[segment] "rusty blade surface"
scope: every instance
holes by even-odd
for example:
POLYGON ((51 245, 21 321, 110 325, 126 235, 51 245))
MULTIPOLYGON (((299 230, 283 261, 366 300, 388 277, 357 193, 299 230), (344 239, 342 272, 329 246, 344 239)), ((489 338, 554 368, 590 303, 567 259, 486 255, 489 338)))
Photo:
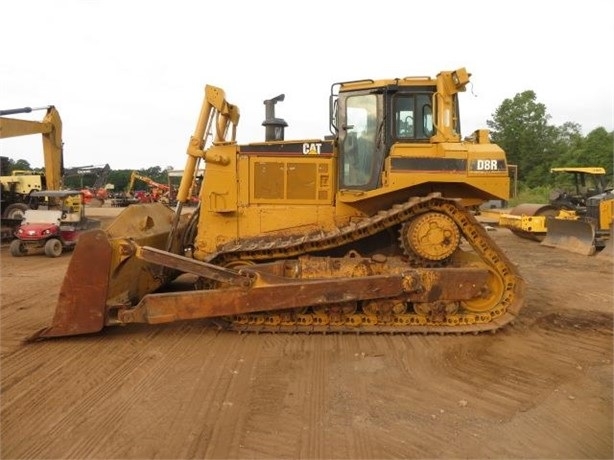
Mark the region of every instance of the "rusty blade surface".
POLYGON ((34 341, 43 338, 86 334, 100 331, 104 327, 105 310, 112 251, 104 232, 100 230, 93 230, 81 234, 63 281, 57 303, 52 325, 37 332, 25 340, 34 341))

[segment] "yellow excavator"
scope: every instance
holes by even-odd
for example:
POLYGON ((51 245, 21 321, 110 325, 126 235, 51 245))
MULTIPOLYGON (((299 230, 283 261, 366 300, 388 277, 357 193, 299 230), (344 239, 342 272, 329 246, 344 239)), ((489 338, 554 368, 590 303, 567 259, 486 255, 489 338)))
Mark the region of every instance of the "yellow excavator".
MULTIPOLYGON (((1 198, 2 234, 11 236, 13 231, 20 223, 28 206, 31 192, 43 190, 60 190, 63 171, 63 156, 62 121, 58 111, 54 106, 33 108, 27 107, 14 109, 0 110, 0 139, 36 134, 42 134, 44 161, 44 175, 27 171, 14 171, 9 175, 0 175, 1 198), (8 117, 10 115, 28 113, 45 109, 45 117, 40 121, 30 120, 8 117)), ((8 157, 2 157, 2 163, 8 166, 8 157)), ((2 170, 7 168, 3 165, 2 170)))
POLYGON ((149 187, 150 191, 149 193, 143 195, 138 201, 145 202, 157 202, 159 201, 165 204, 170 204, 170 192, 171 188, 170 185, 160 183, 155 181, 149 177, 138 173, 137 171, 132 171, 128 185, 127 185, 125 193, 130 196, 135 195, 133 192, 136 179, 137 180, 142 181, 149 187))
POLYGON ((29 340, 93 333, 107 327, 137 323, 155 324, 211 317, 219 326, 235 331, 394 333, 471 333, 496 330, 514 319, 524 303, 524 281, 513 264, 473 215, 472 209, 489 200, 507 200, 510 191, 505 151, 490 142, 487 129, 462 139, 458 93, 464 91, 471 75, 462 68, 438 73, 436 77, 409 77, 381 80, 366 79, 332 84, 330 93, 329 114, 330 135, 322 139, 285 140, 286 120, 275 117, 275 106, 285 95, 265 100, 265 141, 238 145, 235 135, 240 116, 239 107, 228 102, 223 89, 207 84, 201 111, 187 149, 187 158, 175 210, 160 203, 128 206, 106 229, 86 232, 80 237, 61 288, 52 324, 30 336, 29 340), (198 207, 191 213, 183 210, 202 162, 206 163, 198 207))

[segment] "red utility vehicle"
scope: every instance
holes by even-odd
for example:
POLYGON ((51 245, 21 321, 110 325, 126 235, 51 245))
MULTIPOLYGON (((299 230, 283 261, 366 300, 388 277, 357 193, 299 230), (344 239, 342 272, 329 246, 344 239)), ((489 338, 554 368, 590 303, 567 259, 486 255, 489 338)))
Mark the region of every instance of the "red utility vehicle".
POLYGON ((15 239, 11 242, 10 249, 11 256, 21 256, 42 251, 49 257, 59 257, 64 250, 73 249, 77 242, 79 235, 84 231, 101 227, 101 221, 85 217, 85 206, 83 193, 75 190, 47 190, 33 192, 29 195, 34 202, 30 205, 35 208, 26 210, 21 224, 15 232, 15 239))

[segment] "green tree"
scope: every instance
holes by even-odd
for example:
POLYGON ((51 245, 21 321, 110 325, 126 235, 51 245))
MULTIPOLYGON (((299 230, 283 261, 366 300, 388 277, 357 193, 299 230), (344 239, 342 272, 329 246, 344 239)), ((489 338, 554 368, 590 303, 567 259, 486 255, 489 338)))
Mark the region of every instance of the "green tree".
POLYGON ((491 139, 507 152, 508 163, 518 165, 519 180, 530 186, 540 185, 549 174, 550 165, 557 156, 557 139, 560 134, 556 128, 548 124, 550 117, 547 113, 545 105, 536 101, 536 95, 534 91, 528 90, 516 95, 513 99, 505 99, 495 112, 492 120, 487 120, 487 125, 491 131, 491 139))
POLYGON ((555 177, 548 172, 552 166, 601 166, 605 168, 611 179, 614 172, 614 136, 603 128, 596 128, 584 138, 579 123, 567 122, 557 127, 549 124, 550 117, 544 104, 537 102, 535 93, 529 90, 516 95, 513 99, 505 99, 493 115, 493 119, 486 122, 491 131, 491 139, 505 150, 509 163, 518 165, 518 177, 521 186, 529 188, 553 186, 555 177))
POLYGON ((140 169, 138 172, 143 175, 148 177, 155 181, 160 181, 163 177, 162 168, 159 166, 155 166, 144 169, 140 169))
POLYGON ((614 172, 614 132, 608 133, 603 127, 599 127, 590 132, 586 137, 581 137, 571 144, 567 150, 556 162, 555 166, 600 166, 605 168, 611 183, 614 172))
MULTIPOLYGON (((133 170, 112 170, 110 174, 108 182, 114 184, 114 193, 120 193, 126 190, 129 184, 133 170)), ((164 184, 167 184, 168 180, 168 167, 163 170, 159 165, 147 168, 143 168, 135 171, 140 175, 148 177, 154 181, 164 184)), ((134 190, 147 190, 149 189, 148 185, 141 181, 137 180, 134 184, 134 190)))
POLYGON ((130 180, 130 176, 133 170, 112 170, 109 177, 109 182, 113 184, 115 188, 114 189, 114 193, 120 193, 126 190, 130 180))
MULTIPOLYGON (((570 122, 567 122, 559 127, 555 128, 554 147, 557 153, 556 157, 551 166, 570 166, 577 164, 566 159, 569 151, 578 148, 584 142, 584 138, 581 132, 581 128, 579 124, 570 122)), ((585 167, 589 165, 581 165, 585 167)))
MULTIPOLYGON (((23 159, 19 159, 14 162, 11 166, 12 166, 12 170, 24 170, 29 171, 33 170, 33 169, 28 161, 23 159)), ((8 160, 11 162, 12 164, 12 160, 8 160)))

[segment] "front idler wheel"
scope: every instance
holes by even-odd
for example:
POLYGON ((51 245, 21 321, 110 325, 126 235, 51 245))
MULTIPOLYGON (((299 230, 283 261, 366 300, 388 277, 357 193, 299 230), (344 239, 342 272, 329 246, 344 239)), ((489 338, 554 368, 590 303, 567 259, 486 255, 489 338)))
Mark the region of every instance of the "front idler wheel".
POLYGON ((499 304, 503 296, 505 289, 505 285, 503 279, 495 272, 489 269, 489 273, 486 286, 480 296, 472 299, 461 301, 461 305, 467 310, 472 312, 479 313, 487 312, 499 304))

